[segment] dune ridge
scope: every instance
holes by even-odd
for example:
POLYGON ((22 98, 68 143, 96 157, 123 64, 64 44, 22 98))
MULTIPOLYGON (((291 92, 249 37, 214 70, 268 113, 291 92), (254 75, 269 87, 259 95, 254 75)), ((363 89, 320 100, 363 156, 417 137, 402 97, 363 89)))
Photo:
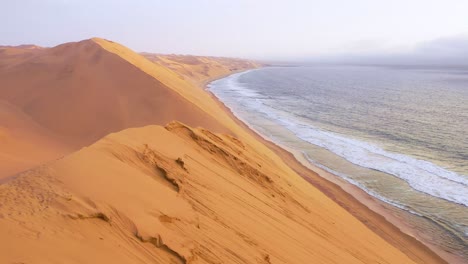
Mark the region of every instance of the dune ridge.
MULTIPOLYGON (((51 48, 32 49, 23 47, 7 48, 2 50, 17 50, 22 51, 15 55, 0 53, 0 61, 6 64, 0 63, 0 100, 7 103, 22 113, 17 119, 27 119, 47 132, 45 138, 54 138, 57 145, 63 145, 63 148, 56 148, 55 155, 36 155, 36 163, 32 158, 28 165, 17 161, 22 157, 13 157, 0 150, 0 154, 11 159, 5 160, 0 171, 0 179, 55 157, 59 157, 90 144, 109 133, 114 132, 130 127, 137 127, 152 124, 163 125, 173 120, 179 120, 190 125, 202 126, 220 132, 227 132, 226 126, 222 123, 224 118, 219 116, 219 109, 213 106, 211 98, 197 89, 179 74, 158 64, 153 63, 142 56, 119 44, 98 38, 64 44, 51 48)), ((2 125, 2 130, 7 131, 9 127, 2 125)), ((43 144, 39 139, 31 143, 43 144)), ((25 132, 32 129, 23 126, 25 132)), ((9 131, 9 135, 21 133, 9 131)), ((37 152, 46 148, 38 147, 37 152)), ((7 121, 0 120, 3 125, 7 121)))

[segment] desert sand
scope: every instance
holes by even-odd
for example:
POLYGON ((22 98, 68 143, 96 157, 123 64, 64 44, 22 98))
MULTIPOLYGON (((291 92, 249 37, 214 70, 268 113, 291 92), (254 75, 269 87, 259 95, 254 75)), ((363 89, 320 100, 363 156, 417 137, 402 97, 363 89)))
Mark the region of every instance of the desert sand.
MULTIPOLYGON (((67 43, 50 49, 40 48, 35 49, 20 47, 0 49, 0 120, 3 125, 0 129, 0 138, 6 146, 0 150, 0 156, 3 161, 0 173, 1 178, 26 169, 55 157, 59 157, 85 146, 110 133, 130 127, 136 127, 152 124, 166 124, 175 119, 189 124, 201 126, 218 131, 229 131, 212 116, 216 111, 206 101, 207 95, 191 88, 193 84, 180 75, 165 67, 151 62, 140 55, 118 44, 98 39, 93 39, 74 43, 67 43), (7 146, 14 145, 13 141, 31 145, 40 145, 33 150, 28 150, 26 146, 15 150, 7 146), (43 141, 55 141, 52 148, 40 147, 43 141), (34 134, 35 138, 21 135, 27 133, 34 134), (14 155, 14 151, 22 153, 18 158, 14 155), (21 126, 10 122, 20 122, 21 126), (40 134, 32 130, 41 130, 40 134), (13 111, 16 117, 12 117, 13 111)), ((244 62, 245 65, 238 65, 236 69, 244 69, 253 66, 244 62)))
POLYGON ((252 62, 220 58, 145 54, 138 54, 120 44, 96 38, 79 42, 63 44, 53 48, 0 47, 0 178, 0 263, 335 263, 445 263, 441 259, 416 240, 404 234, 339 188, 303 167, 285 151, 261 139, 237 120, 199 85, 225 74, 260 66, 252 62))

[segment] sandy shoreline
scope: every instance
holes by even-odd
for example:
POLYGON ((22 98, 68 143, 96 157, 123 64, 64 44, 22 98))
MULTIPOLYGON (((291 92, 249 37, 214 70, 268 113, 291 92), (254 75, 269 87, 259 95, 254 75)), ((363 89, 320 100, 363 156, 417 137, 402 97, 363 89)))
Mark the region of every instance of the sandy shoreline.
MULTIPOLYGON (((420 236, 416 237, 414 230, 402 220, 391 214, 389 210, 384 207, 384 203, 368 194, 363 190, 339 177, 311 164, 303 156, 300 152, 288 148, 271 141, 250 127, 238 117, 219 99, 208 89, 208 84, 214 81, 242 71, 237 71, 207 80, 199 84, 217 103, 235 122, 258 140, 266 145, 282 158, 284 162, 305 179, 349 212, 363 223, 374 232, 416 261, 422 263, 463 263, 462 259, 445 251, 426 241, 420 236)), ((429 236, 424 239, 430 240, 429 236)))

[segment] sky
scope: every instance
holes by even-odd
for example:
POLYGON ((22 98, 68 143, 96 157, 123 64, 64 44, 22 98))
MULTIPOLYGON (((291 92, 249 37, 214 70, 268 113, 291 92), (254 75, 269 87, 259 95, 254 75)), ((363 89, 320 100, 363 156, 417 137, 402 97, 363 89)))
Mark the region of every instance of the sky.
MULTIPOLYGON (((286 1, 268 0, 122 0, 0 0, 0 45, 36 44, 42 46, 54 46, 65 42, 76 41, 93 37, 100 37, 121 43, 138 52, 149 52, 238 57, 260 59, 288 59, 317 58, 331 56, 368 56, 417 53, 434 51, 434 45, 449 45, 445 48, 439 47, 439 52, 450 50, 454 43, 468 44, 468 1, 464 0, 324 0, 290 0, 286 1)), ((468 52, 468 47, 460 47, 468 52)))

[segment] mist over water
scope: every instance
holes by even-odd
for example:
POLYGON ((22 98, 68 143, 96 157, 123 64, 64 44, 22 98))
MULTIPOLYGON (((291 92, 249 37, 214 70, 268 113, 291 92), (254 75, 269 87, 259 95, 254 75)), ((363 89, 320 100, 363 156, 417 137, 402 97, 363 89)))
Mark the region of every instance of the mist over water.
POLYGON ((329 63, 342 64, 365 65, 400 65, 396 67, 406 67, 414 69, 450 69, 457 70, 468 69, 468 34, 460 34, 438 38, 428 41, 418 43, 412 47, 401 48, 393 47, 381 48, 379 51, 365 45, 361 47, 356 51, 349 50, 337 53, 312 57, 306 60, 302 57, 296 58, 300 65, 315 63, 329 63))
POLYGON ((255 129, 275 141, 302 152, 311 161, 358 186, 370 194, 411 214, 399 212, 405 220, 413 224, 415 229, 438 238, 437 245, 457 255, 468 257, 468 109, 468 69, 461 67, 422 67, 394 66, 390 67, 362 66, 317 65, 304 67, 271 67, 234 75, 212 83, 210 89, 216 95, 242 119, 255 129))

